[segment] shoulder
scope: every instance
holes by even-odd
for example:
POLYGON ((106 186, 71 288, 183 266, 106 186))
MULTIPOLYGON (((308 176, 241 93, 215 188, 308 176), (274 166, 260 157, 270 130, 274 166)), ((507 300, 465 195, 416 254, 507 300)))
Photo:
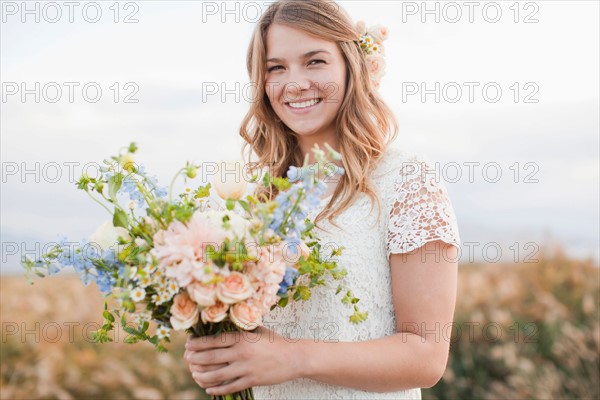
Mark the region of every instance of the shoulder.
POLYGON ((411 149, 405 148, 400 148, 396 145, 390 145, 383 154, 373 172, 373 178, 377 180, 381 179, 385 180, 404 181, 415 179, 426 179, 426 175, 434 173, 436 169, 434 163, 425 153, 417 152, 411 149))

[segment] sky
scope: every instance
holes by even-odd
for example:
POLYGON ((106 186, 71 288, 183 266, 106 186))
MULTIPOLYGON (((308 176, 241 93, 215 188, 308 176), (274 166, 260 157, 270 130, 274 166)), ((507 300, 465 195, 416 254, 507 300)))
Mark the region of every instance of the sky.
MULTIPOLYGON (((498 248, 503 258, 524 261, 534 248, 560 242, 572 256, 599 258, 599 3, 594 1, 480 2, 457 2, 343 1, 339 4, 356 20, 387 26, 391 34, 385 45, 387 66, 380 93, 400 121, 399 137, 393 145, 423 154, 438 164, 457 216, 462 241, 471 251, 463 260, 495 260, 498 248)), ((139 146, 138 160, 165 185, 186 161, 207 162, 239 158, 242 141, 238 129, 249 105, 245 54, 258 16, 269 2, 136 1, 132 2, 80 2, 73 8, 66 2, 3 2, 0 35, 2 191, 1 195, 2 273, 18 272, 19 255, 32 253, 61 234, 76 240, 89 236, 109 215, 74 186, 76 177, 134 140, 139 146)))

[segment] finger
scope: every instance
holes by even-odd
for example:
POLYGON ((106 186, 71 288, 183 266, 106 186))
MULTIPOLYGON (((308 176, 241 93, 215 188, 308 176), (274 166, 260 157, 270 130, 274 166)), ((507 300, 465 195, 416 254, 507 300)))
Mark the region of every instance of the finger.
POLYGON ((228 376, 232 373, 228 372, 223 373, 223 368, 219 368, 218 370, 203 372, 193 372, 192 377, 200 387, 205 389, 211 387, 224 385, 237 378, 228 379, 222 378, 220 377, 224 376, 228 376))
POLYGON ((220 334, 216 335, 197 337, 193 338, 189 335, 186 344, 186 349, 193 351, 200 351, 215 348, 229 347, 241 340, 240 332, 225 332, 220 334))
POLYGON ((204 388, 223 385, 224 384, 228 384, 232 381, 239 378, 244 374, 240 373, 238 366, 234 365, 230 365, 213 371, 203 372, 195 372, 191 375, 195 381, 204 388))
POLYGON ((204 365, 219 364, 228 363, 234 361, 236 357, 236 351, 231 348, 220 348, 218 349, 190 352, 187 357, 187 361, 192 364, 199 364, 204 365))
POLYGON ((197 374, 199 373, 195 373, 191 375, 194 380, 201 388, 206 389, 210 387, 219 386, 226 382, 222 381, 211 382, 203 381, 201 377, 197 374))
POLYGON ((225 384, 216 386, 208 386, 206 390, 206 394, 213 396, 224 395, 242 391, 253 386, 250 381, 248 377, 242 377, 234 380, 225 384))
POLYGON ((205 372, 212 371, 225 367, 230 364, 224 363, 222 364, 203 365, 199 364, 190 364, 190 370, 192 373, 197 372, 205 372))

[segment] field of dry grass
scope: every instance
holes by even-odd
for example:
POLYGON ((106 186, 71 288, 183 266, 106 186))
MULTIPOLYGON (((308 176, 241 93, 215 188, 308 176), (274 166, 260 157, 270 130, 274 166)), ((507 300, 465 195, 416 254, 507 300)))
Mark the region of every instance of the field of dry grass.
MULTIPOLYGON (((599 354, 600 344, 599 307, 599 269, 590 262, 570 260, 559 254, 551 258, 541 258, 536 264, 504 265, 463 265, 459 270, 459 294, 448 369, 443 379, 432 389, 423 390, 423 398, 437 399, 479 398, 483 399, 550 398, 600 398, 599 354)), ((150 344, 130 345, 123 343, 124 331, 115 332, 115 343, 96 345, 88 337, 102 322, 103 300, 95 287, 83 287, 76 276, 61 276, 35 280, 33 287, 21 276, 1 276, 1 312, 2 326, 0 399, 25 399, 38 398, 61 399, 85 398, 96 399, 203 399, 205 394, 193 382, 182 358, 184 335, 174 335, 168 353, 156 353, 150 344)))
POLYGON ((1 286, 2 298, 1 399, 55 398, 60 399, 84 398, 99 399, 161 399, 167 397, 181 399, 199 399, 205 397, 199 387, 194 384, 182 358, 185 335, 174 335, 168 353, 157 353, 150 343, 131 345, 122 342, 126 335, 121 329, 113 335, 114 343, 95 345, 91 339, 91 332, 102 324, 103 299, 96 287, 84 287, 76 276, 65 275, 35 280, 33 287, 21 276, 3 276, 1 286))
POLYGON ((460 270, 455 322, 463 332, 453 331, 448 368, 444 377, 434 388, 422 391, 425 399, 460 399, 467 398, 490 399, 600 399, 600 324, 599 320, 600 284, 600 269, 590 261, 579 261, 568 259, 559 252, 550 258, 539 255, 537 263, 502 265, 463 265, 460 270))

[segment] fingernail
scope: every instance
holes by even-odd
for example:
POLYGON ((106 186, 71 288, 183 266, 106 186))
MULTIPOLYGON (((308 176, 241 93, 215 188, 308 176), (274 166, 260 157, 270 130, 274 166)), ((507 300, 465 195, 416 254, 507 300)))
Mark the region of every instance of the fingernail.
POLYGON ((212 389, 207 389, 206 392, 207 394, 212 395, 214 392, 214 390, 212 389))

